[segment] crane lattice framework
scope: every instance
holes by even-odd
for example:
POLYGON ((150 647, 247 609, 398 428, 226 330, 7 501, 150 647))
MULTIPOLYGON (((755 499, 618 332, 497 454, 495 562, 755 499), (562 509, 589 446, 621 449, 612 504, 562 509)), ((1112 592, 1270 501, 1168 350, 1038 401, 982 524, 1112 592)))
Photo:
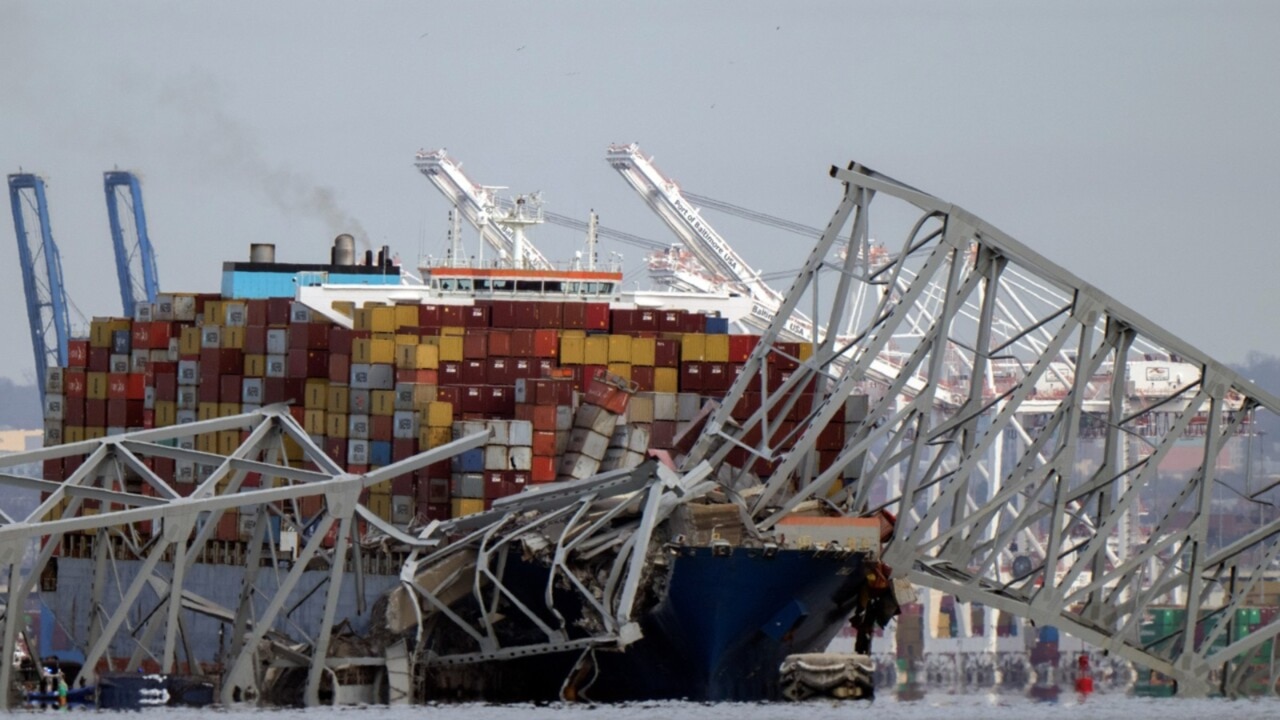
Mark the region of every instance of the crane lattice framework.
MULTIPOLYGON (((1250 433, 1254 412, 1280 410, 1280 400, 969 212, 856 164, 831 170, 844 186, 844 196, 770 326, 722 404, 709 415, 702 438, 684 462, 723 467, 734 448, 746 448, 773 471, 743 501, 763 531, 804 501, 823 497, 854 513, 886 509, 897 514, 896 531, 883 556, 889 565, 915 583, 1046 624, 1178 680, 1180 694, 1208 693, 1210 671, 1259 649, 1280 630, 1275 622, 1244 633, 1229 621, 1280 553, 1280 524, 1272 523, 1222 547, 1208 544, 1211 502, 1230 495, 1214 476, 1230 442, 1250 433), (1196 453, 1198 469, 1170 495, 1145 508, 1153 522, 1145 544, 1123 542, 1140 497, 1149 504, 1161 464, 1175 446, 1196 453), (827 308, 813 317, 828 327, 854 327, 849 336, 819 338, 804 361, 789 354, 784 322, 803 302, 827 308), (1185 608, 1186 626, 1155 640, 1139 636, 1145 608, 1154 604, 1185 608), (849 247, 866 247, 870 239, 903 238, 876 267, 840 250, 843 235, 849 247), (846 423, 845 444, 834 459, 818 464, 817 437, 831 421, 846 423), (1155 376, 1164 390, 1144 396, 1149 379, 1130 375, 1156 356, 1169 360, 1155 376), (1028 535, 1040 538, 1040 547, 1011 570, 1016 539, 1028 535), (731 419, 731 409, 754 392, 760 408, 744 423, 731 419), (787 375, 765 371, 780 359, 799 366, 787 375), (858 304, 859 285, 874 289, 877 302, 858 304), (888 359, 897 372, 888 377, 868 372, 888 359), (1042 392, 1049 375, 1064 383, 1056 394, 1042 392), (1016 299, 1019 311, 1003 312, 1016 299)), ((1246 663, 1236 663, 1222 684, 1229 693, 1243 681, 1246 663)), ((736 469, 739 483, 748 484, 749 468, 736 469)))
POLYGON ((155 303, 158 292, 158 275, 154 253, 148 234, 140 182, 135 174, 119 170, 104 172, 104 188, 124 314, 133 319, 138 303, 155 303), (120 195, 127 190, 129 198, 124 201, 131 223, 122 222, 120 195))
MULTIPOLYGON (((346 473, 316 445, 283 405, 271 405, 247 414, 66 444, 0 457, 0 486, 8 494, 40 492, 42 500, 25 518, 0 514, 0 571, 8 581, 0 616, 0 651, 13 658, 19 635, 24 631, 23 606, 58 550, 87 544, 94 561, 88 647, 79 680, 91 683, 109 657, 131 657, 125 671, 135 672, 145 660, 155 661, 164 673, 197 672, 209 648, 192 648, 190 626, 199 615, 228 625, 231 647, 221 659, 225 672, 221 693, 223 703, 258 699, 268 667, 306 668, 305 702, 317 705, 323 675, 338 663, 385 663, 387 658, 330 658, 329 649, 348 565, 352 568, 356 597, 363 597, 362 555, 349 542, 357 518, 397 541, 418 547, 425 543, 384 521, 358 501, 362 490, 484 444, 489 433, 476 433, 361 476, 346 473), (208 551, 221 515, 234 508, 255 522, 235 607, 222 607, 184 586, 192 569, 208 551), (203 467, 198 485, 185 495, 152 466, 157 459, 203 467), (277 558, 274 543, 264 542, 271 515, 279 517, 282 528, 298 532, 302 546, 296 557, 277 558), (9 468, 48 461, 69 461, 75 468, 62 483, 15 474, 9 468), (197 436, 230 432, 244 435, 239 447, 226 456, 195 449, 197 436), (315 602, 324 615, 308 632, 288 615, 304 602, 315 602), (120 558, 143 561, 130 579, 117 564, 120 558), (302 498, 324 497, 318 512, 302 507, 302 498), (139 524, 148 524, 153 531, 140 532, 139 524)), ((11 687, 13 663, 0 663, 0 687, 11 687)), ((10 693, 0 693, 0 707, 8 708, 10 693)))

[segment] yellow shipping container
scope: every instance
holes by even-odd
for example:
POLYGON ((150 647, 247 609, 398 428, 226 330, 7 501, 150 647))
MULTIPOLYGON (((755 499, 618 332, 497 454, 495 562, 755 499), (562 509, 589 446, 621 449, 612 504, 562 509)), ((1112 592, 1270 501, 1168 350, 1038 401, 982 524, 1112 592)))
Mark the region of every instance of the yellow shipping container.
POLYGON ((678 368, 658 367, 654 369, 654 391, 662 393, 677 393, 679 390, 679 372, 678 368))
MULTIPOLYGON (((302 447, 289 435, 283 435, 283 446, 286 459, 293 461, 299 461, 303 459, 304 455, 302 447)), ((297 465, 291 465, 294 467, 300 467, 297 465)))
POLYGON ((463 337, 460 335, 443 335, 440 337, 439 350, 439 360, 442 362, 461 362, 463 359, 463 337))
POLYGON ((585 356, 585 337, 581 336, 573 337, 574 336, 563 335, 560 342, 559 357, 559 361, 561 365, 579 365, 584 364, 585 356))
POLYGON ((459 326, 446 326, 441 328, 439 334, 441 337, 452 336, 462 336, 466 334, 466 328, 459 326))
POLYGON ((813 354, 813 347, 811 343, 801 343, 799 347, 798 357, 801 362, 808 360, 813 354))
POLYGON ((395 360, 395 343, 393 339, 377 338, 370 339, 370 358, 369 362, 372 364, 393 364, 395 360))
POLYGON ((375 495, 371 494, 368 503, 368 507, 375 515, 384 520, 390 521, 391 517, 391 497, 388 495, 375 495))
POLYGON ((369 364, 371 355, 371 339, 367 338, 354 338, 352 346, 351 362, 355 364, 369 364))
POLYGON ((221 347, 227 349, 243 349, 244 343, 245 328, 242 326, 227 326, 222 328, 221 339, 221 347))
POLYGON ((724 334, 710 334, 704 336, 704 356, 706 362, 721 363, 728 362, 729 356, 729 336, 724 334))
POLYGON ((472 498, 454 498, 451 502, 452 517, 459 517, 478 513, 484 511, 484 500, 472 498))
POLYGON ((385 416, 393 415, 395 411, 395 392, 390 390, 373 390, 371 393, 371 399, 370 408, 371 414, 385 416))
POLYGON ((420 344, 415 347, 415 359, 412 369, 437 369, 439 366, 440 354, 440 348, 438 344, 420 344))
POLYGON ((90 347, 97 348, 112 348, 112 340, 109 319, 103 318, 96 318, 91 321, 90 334, 90 347))
POLYGON ((584 356, 584 363, 591 365, 604 365, 608 363, 609 353, 609 336, 598 335, 585 337, 584 356))
POLYGON ((199 327, 193 326, 182 326, 179 338, 179 351, 181 355, 199 355, 201 348, 201 332, 199 327))
POLYGON ((428 427, 432 427, 451 428, 453 420, 453 407, 451 403, 445 402, 436 401, 428 403, 426 418, 428 427))
POLYGON ((87 399, 98 400, 106 400, 108 391, 108 380, 107 373, 93 372, 86 373, 86 395, 87 399))
POLYGON ((437 400, 438 394, 438 387, 434 385, 421 384, 412 386, 413 398, 412 404, 414 409, 420 412, 424 412, 427 408, 428 404, 437 400))
POLYGON ((656 338, 633 338, 631 344, 631 364, 639 366, 651 367, 655 364, 656 358, 656 338))
POLYGON ((221 325, 225 316, 222 303, 219 301, 205 301, 204 310, 200 325, 221 325))
POLYGON ((378 333, 394 333, 396 329, 396 318, 394 308, 385 306, 381 307, 376 307, 371 309, 370 325, 370 331, 378 333))
POLYGON ((348 416, 343 412, 333 411, 332 409, 325 415, 326 432, 323 434, 333 438, 346 438, 348 430, 348 416))
POLYGON ((631 380, 631 365, 628 363, 608 363, 608 372, 623 378, 627 380, 631 380))
POLYGON ((176 403, 172 401, 156 401, 154 407, 154 421, 156 427, 166 427, 176 424, 176 403))
POLYGON ((219 418, 219 407, 218 403, 209 403, 203 402, 197 404, 197 416, 198 420, 207 420, 219 418))
POLYGON ((325 409, 330 413, 344 413, 348 411, 350 400, 350 392, 348 386, 334 385, 328 386, 325 409))
POLYGON ((333 310, 343 316, 354 319, 355 311, 354 301, 335 301, 330 304, 333 310))
POLYGON ((237 403, 218 403, 218 409, 219 417, 229 417, 237 415, 241 413, 241 404, 237 403))
POLYGON ((265 377, 266 355, 245 355, 243 373, 245 377, 265 377))
POLYGON ((631 363, 632 338, 627 335, 608 335, 608 363, 631 363))
POLYGON ((218 453, 218 437, 217 433, 202 433, 196 436, 196 449, 202 452, 211 453, 218 453))
POLYGON ((354 309, 353 329, 360 331, 366 331, 370 330, 371 322, 371 309, 362 307, 354 309))
POLYGON ((64 443, 70 443, 79 442, 85 439, 85 428, 82 426, 68 426, 64 428, 64 443))
POLYGON ((329 385, 328 380, 312 378, 306 380, 304 395, 304 407, 308 409, 324 410, 326 408, 329 385))
POLYGON ((327 427, 326 420, 326 412, 322 409, 306 409, 304 416, 304 427, 309 434, 318 435, 326 434, 327 427))
POLYGON ((683 335, 681 339, 681 362, 705 362, 706 335, 698 333, 689 333, 683 335))
POLYGON ((397 369, 414 369, 414 365, 416 358, 416 352, 417 344, 408 344, 397 341, 395 348, 395 365, 397 369))
POLYGON ((399 304, 394 307, 395 323, 396 330, 403 328, 418 328, 419 313, 417 305, 399 304))
POLYGON ((445 427, 425 427, 420 429, 419 436, 419 442, 423 449, 432 449, 448 443, 452 440, 452 432, 451 428, 445 427))
POLYGON ((84 429, 84 440, 90 440, 105 438, 105 428, 97 426, 86 426, 84 429))

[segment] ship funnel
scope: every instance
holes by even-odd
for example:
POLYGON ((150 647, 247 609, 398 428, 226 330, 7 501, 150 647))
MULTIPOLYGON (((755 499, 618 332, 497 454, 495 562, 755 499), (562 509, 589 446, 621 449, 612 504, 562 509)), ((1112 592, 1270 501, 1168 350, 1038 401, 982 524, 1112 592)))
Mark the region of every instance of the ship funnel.
POLYGON ((344 233, 337 236, 334 241, 331 256, 331 264, 338 266, 350 266, 356 264, 355 253, 355 240, 353 236, 349 234, 344 233))
POLYGON ((270 243, 252 243, 250 246, 250 262, 255 263, 271 264, 275 262, 275 245, 270 243))

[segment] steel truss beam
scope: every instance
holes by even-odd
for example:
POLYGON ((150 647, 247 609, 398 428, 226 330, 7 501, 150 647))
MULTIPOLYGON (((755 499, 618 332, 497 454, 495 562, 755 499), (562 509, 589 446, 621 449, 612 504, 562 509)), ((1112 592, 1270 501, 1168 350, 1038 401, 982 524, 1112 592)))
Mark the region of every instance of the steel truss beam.
MULTIPOLYGON (((1230 623, 1280 551, 1280 523, 1273 523, 1232 544, 1212 543, 1207 519, 1214 500, 1233 496, 1217 475, 1253 431, 1254 412, 1280 410, 1279 399, 971 213, 861 166, 831 169, 844 191, 837 209, 793 284, 779 313, 685 462, 727 466, 735 448, 749 448, 753 463, 770 463, 751 510, 762 532, 806 499, 828 496, 852 514, 886 508, 899 517, 895 535, 883 554, 886 562, 916 583, 1062 629, 1092 644, 1177 679, 1180 694, 1209 693, 1211 672, 1230 664, 1221 689, 1237 693, 1252 662, 1242 662, 1280 631, 1275 623, 1244 631, 1230 623), (825 326, 853 328, 849 336, 816 338, 802 363, 785 339, 785 319, 804 302, 829 306, 825 326), (1154 604, 1183 609, 1186 620, 1178 631, 1155 642, 1139 635, 1145 609, 1154 604), (866 247, 872 239, 901 238, 886 260, 872 267, 841 247, 866 247), (844 447, 819 451, 819 439, 829 424, 844 425, 844 447), (1175 480, 1159 468, 1175 451, 1196 470, 1175 480), (743 422, 731 416, 744 400, 757 409, 743 422), (1030 570, 1012 574, 1014 557, 1030 560, 1030 570), (873 363, 898 370, 894 377, 871 371, 873 363), (1139 533, 1138 513, 1157 520, 1139 533)), ((752 476, 751 463, 728 474, 744 481, 752 476)))
MULTIPOLYGON (((61 483, 49 483, 0 472, 0 486, 12 491, 43 492, 45 497, 27 517, 0 523, 0 565, 8 569, 8 597, 0 622, 4 656, 13 657, 21 616, 6 609, 20 608, 68 533, 96 533, 91 642, 79 680, 93 682, 114 643, 134 643, 130 670, 151 655, 166 673, 178 671, 180 644, 190 672, 200 672, 184 626, 193 611, 233 624, 235 633, 222 690, 222 701, 251 700, 260 692, 262 641, 274 642, 285 664, 310 664, 304 695, 307 704, 316 704, 348 557, 359 575, 361 554, 349 543, 353 518, 372 515, 357 503, 361 490, 485 444, 487 433, 476 433, 362 476, 344 473, 309 437, 284 406, 275 405, 242 415, 52 447, 0 458, 0 469, 56 458, 76 459, 80 465, 61 483), (237 609, 226 611, 183 588, 185 575, 200 559, 224 512, 235 509, 259 518, 237 609), (264 610, 259 612, 253 602, 268 514, 280 515, 283 528, 295 530, 308 540, 264 610), (324 617, 318 638, 296 638, 280 615, 284 605, 313 559, 327 556, 328 578, 323 587, 324 617), (182 495, 146 463, 156 458, 194 460, 208 469, 194 489, 182 495), (231 430, 242 433, 245 439, 229 457, 183 449, 167 443, 192 442, 199 434, 231 430), (141 567, 116 599, 103 597, 116 561, 116 538, 129 555, 142 560, 141 567), (299 511, 299 499, 323 496, 322 510, 310 517, 299 511), (156 532, 148 539, 133 533, 134 523, 150 523, 156 532), (37 547, 34 563, 24 569, 23 555, 37 547), (302 654, 284 645, 303 642, 309 648, 302 654), (86 514, 85 500, 98 501, 100 508, 86 514), (254 488, 244 485, 251 472, 259 475, 254 488), (145 617, 136 628, 130 624, 142 611, 145 617), (159 658, 152 643, 161 636, 159 658), (296 448, 292 456, 284 449, 289 442, 296 448)), ((12 664, 0 662, 0 687, 10 687, 12 664)), ((10 696, 0 693, 5 708, 10 696)))

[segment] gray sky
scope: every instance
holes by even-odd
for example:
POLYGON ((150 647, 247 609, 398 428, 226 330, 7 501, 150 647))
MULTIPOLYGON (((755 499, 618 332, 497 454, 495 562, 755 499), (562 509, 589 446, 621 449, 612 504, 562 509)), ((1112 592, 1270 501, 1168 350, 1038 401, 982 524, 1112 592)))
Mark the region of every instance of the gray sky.
MULTIPOLYGON (((157 247, 162 290, 215 291, 223 259, 246 259, 250 242, 275 242, 280 261, 321 262, 336 231, 355 230, 409 258, 442 248, 448 206, 411 164, 416 149, 446 147, 478 182, 544 193, 548 209, 582 218, 594 207, 608 226, 663 241, 672 237, 603 159, 608 143, 636 141, 685 189, 818 227, 826 224, 840 191, 825 170, 853 159, 969 209, 1219 359, 1238 362, 1252 349, 1280 356, 1273 205, 1280 192, 1280 42, 1280 6, 1270 3, 801 3, 686 2, 478 3, 0 2, 0 169, 44 174, 70 298, 86 317, 120 313, 100 173, 117 165, 142 175, 152 241, 157 247)), ((12 224, 6 207, 0 231, 0 283, 11 311, 0 315, 0 375, 23 381, 33 375, 12 224)), ((778 270, 777 243, 798 238, 706 212, 751 263, 778 270)), ((552 256, 566 257, 581 239, 549 225, 532 238, 552 256)))

